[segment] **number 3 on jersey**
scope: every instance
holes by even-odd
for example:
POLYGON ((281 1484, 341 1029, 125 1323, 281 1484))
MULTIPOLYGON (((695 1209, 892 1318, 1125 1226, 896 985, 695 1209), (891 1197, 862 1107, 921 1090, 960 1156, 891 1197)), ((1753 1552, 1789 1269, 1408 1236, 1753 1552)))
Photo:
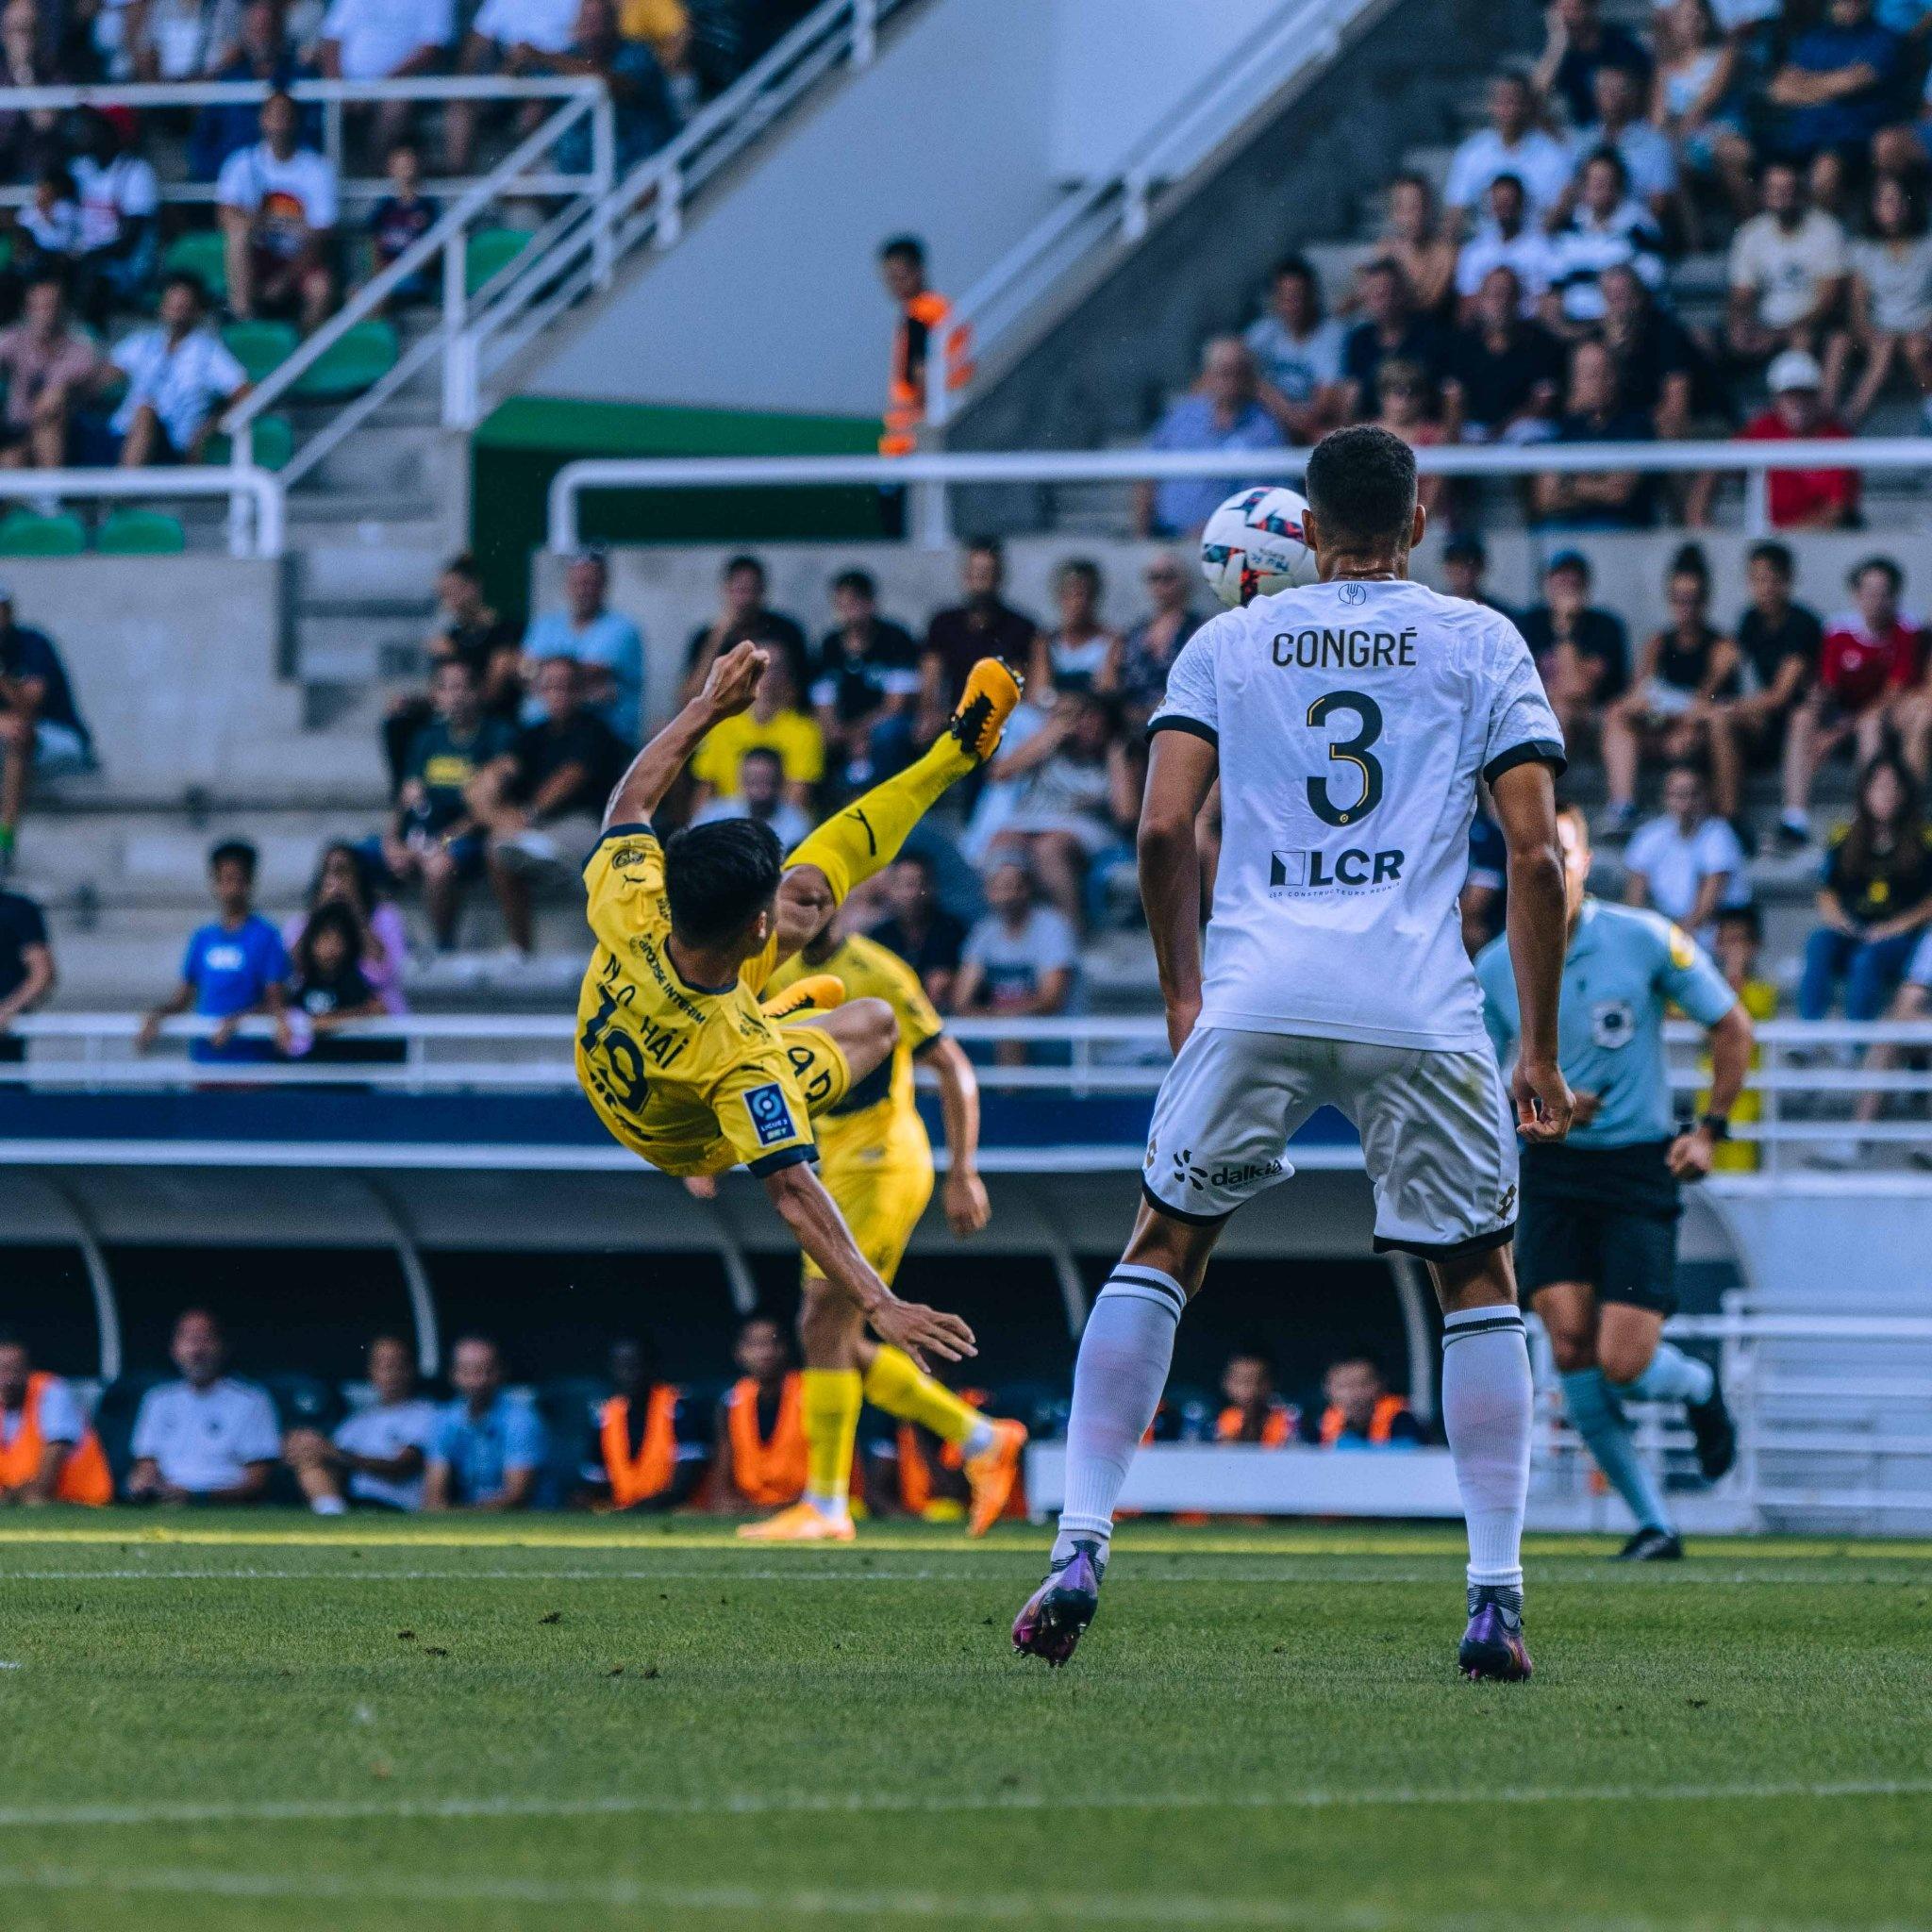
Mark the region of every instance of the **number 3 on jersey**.
POLYGON ((1374 811, 1383 798, 1384 770, 1369 750, 1382 733, 1384 721, 1380 707, 1369 695, 1345 690, 1329 692, 1316 699, 1309 708, 1307 721, 1311 729, 1324 725, 1334 711, 1352 711, 1360 719, 1360 728, 1354 736, 1331 741, 1327 752, 1331 761, 1353 763, 1362 774, 1359 799, 1344 807, 1335 804, 1326 776, 1308 778, 1307 788, 1310 808, 1325 824, 1336 826, 1349 825, 1374 811))

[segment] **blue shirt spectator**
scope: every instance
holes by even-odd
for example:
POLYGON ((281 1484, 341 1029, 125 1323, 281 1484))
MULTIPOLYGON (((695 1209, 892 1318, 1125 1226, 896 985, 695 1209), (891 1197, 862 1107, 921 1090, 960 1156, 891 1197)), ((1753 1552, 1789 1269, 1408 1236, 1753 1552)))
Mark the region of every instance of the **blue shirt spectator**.
POLYGON ((461 1339, 453 1349, 450 1380, 458 1396, 440 1411, 429 1447, 425 1496, 425 1508, 503 1510, 526 1507, 535 1500, 538 1480, 548 1455, 547 1431, 531 1403, 504 1391, 501 1358, 493 1341, 474 1336, 461 1339))
POLYGON ((253 899, 257 864, 256 849, 242 841, 219 843, 209 856, 209 878, 219 916, 192 934, 184 956, 179 983, 169 999, 147 1015, 138 1041, 142 1052, 153 1046, 165 1018, 188 1011, 219 1023, 212 1036, 192 1041, 191 1058, 209 1061, 259 1061, 273 1057, 275 1045, 267 1040, 236 1038, 241 1020, 249 1013, 265 1012, 275 1019, 279 1037, 283 1030, 284 986, 291 973, 291 961, 278 930, 254 911, 253 899))
MULTIPOLYGON (((602 556, 588 553, 572 561, 566 578, 566 608, 539 615, 527 629, 524 648, 529 659, 567 656, 586 667, 584 699, 627 745, 641 741, 644 708, 644 650, 641 633, 632 621, 607 608, 608 570, 602 556)), ((533 699, 525 706, 524 723, 542 723, 542 712, 533 699)))
POLYGON ((1822 150, 1859 148, 1898 113, 1894 88, 1903 53, 1899 36, 1874 21, 1871 0, 1833 0, 1825 19, 1797 37, 1771 85, 1770 99, 1783 108, 1777 144, 1781 153, 1805 159, 1822 150), (1807 99, 1821 76, 1843 76, 1846 90, 1824 99, 1807 99))
MULTIPOLYGON (((1148 439, 1148 448, 1166 451, 1250 451, 1281 448, 1285 441, 1282 431, 1257 399, 1257 369, 1252 352, 1240 337, 1226 336, 1210 340, 1204 353, 1200 386, 1173 402, 1148 439)), ((1141 533, 1190 534, 1198 530, 1225 498, 1255 478, 1241 473, 1220 478, 1173 479, 1141 487, 1137 503, 1137 523, 1141 533)))

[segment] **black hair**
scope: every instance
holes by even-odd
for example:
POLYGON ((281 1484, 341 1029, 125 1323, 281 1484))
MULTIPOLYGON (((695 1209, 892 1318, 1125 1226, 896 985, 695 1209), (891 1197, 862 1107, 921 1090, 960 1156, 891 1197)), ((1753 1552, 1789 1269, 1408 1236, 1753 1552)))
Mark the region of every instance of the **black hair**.
POLYGON ((988 554, 999 561, 1004 561, 1004 546, 1001 539, 989 533, 969 538, 963 547, 965 554, 988 554))
POLYGON ((299 976, 306 979, 312 974, 314 942, 324 931, 334 931, 342 941, 348 968, 360 968, 364 953, 363 928, 360 921, 342 904, 332 900, 318 907, 307 921, 293 949, 292 962, 299 976))
POLYGON ((457 575, 474 582, 480 582, 481 573, 476 558, 472 552, 466 550, 458 553, 447 559, 441 568, 444 575, 457 575))
POLYGON ((925 262, 925 247, 922 239, 909 233, 891 236, 881 244, 878 253, 881 261, 896 258, 906 259, 922 270, 925 262))
POLYGON ((1305 255, 1295 252, 1281 258, 1271 270, 1271 282, 1290 277, 1299 277, 1319 288, 1319 275, 1314 266, 1305 255))
POLYGON ((840 573, 833 580, 832 588, 835 592, 845 592, 862 597, 869 601, 876 602, 876 582, 871 574, 861 569, 853 568, 840 573))
POLYGON ((1488 560, 1486 548, 1478 536, 1472 532, 1461 532, 1450 538, 1443 547, 1444 561, 1466 561, 1480 570, 1486 566, 1488 560))
POLYGON ((1870 571, 1876 570, 1886 575, 1894 596, 1902 590, 1904 583, 1904 573, 1898 564, 1889 557, 1875 554, 1866 558, 1854 566, 1847 575, 1847 584, 1855 588, 1860 578, 1870 571))
POLYGON ((209 851, 208 860, 208 871, 212 872, 227 863, 238 863, 243 867, 252 882, 258 869, 258 848, 251 842, 242 839, 228 839, 217 842, 209 851))
POLYGON ((783 757, 774 746, 763 744, 753 744, 741 752, 740 759, 740 771, 748 761, 757 758, 775 765, 783 772, 783 757))
POLYGON ((1056 584, 1066 577, 1075 577, 1086 584, 1092 598, 1097 603, 1102 595, 1104 587, 1102 574, 1097 564, 1087 558, 1070 558, 1061 562, 1055 573, 1056 584))
POLYGON ((1719 927, 1728 924, 1739 924, 1746 927, 1754 941, 1762 941, 1763 924, 1761 911, 1756 900, 1739 906, 1719 908, 1714 916, 1714 924, 1719 927))
POLYGON ((1748 562, 1765 562, 1789 581, 1795 577, 1795 558, 1790 546, 1782 541, 1767 540, 1753 544, 1748 553, 1748 562))
POLYGON ((329 861, 339 854, 346 857, 356 875, 357 885, 365 909, 373 908, 380 897, 378 874, 367 852, 344 839, 331 841, 322 848, 308 890, 307 901, 312 908, 317 902, 329 861))
POLYGON ((779 841, 768 825, 750 819, 728 819, 685 829, 673 837, 665 850, 666 891, 675 935, 698 945, 717 944, 736 935, 771 904, 782 873, 779 841))
POLYGON ((1578 177, 1592 165, 1603 162, 1614 169, 1624 190, 1627 194, 1630 179, 1628 167, 1620 152, 1612 146, 1603 146, 1593 150, 1586 157, 1578 171, 1578 177))
POLYGON ((1416 508, 1418 482, 1414 452, 1400 437, 1371 424, 1333 430, 1315 446, 1307 466, 1304 489, 1323 534, 1332 544, 1348 539, 1359 542, 1391 541, 1406 546, 1416 508))
POLYGON ((1272 1381, 1276 1374, 1276 1365, 1273 1352, 1265 1341, 1257 1337, 1250 1337, 1237 1342, 1229 1352, 1223 1369, 1238 1360, 1253 1360, 1258 1362, 1272 1381))
POLYGON ((208 291, 202 277, 192 271, 176 270, 166 275, 161 281, 159 292, 162 296, 176 286, 187 289, 199 308, 206 309, 209 302, 208 291))
POLYGON ((1672 557, 1667 575, 1673 577, 1681 575, 1693 577, 1707 589, 1710 581, 1710 572, 1705 552, 1701 544, 1695 541, 1687 541, 1680 545, 1672 557))
POLYGON ((757 575, 761 583, 769 581, 765 567, 758 558, 747 553, 741 553, 728 558, 721 570, 721 580, 726 580, 743 571, 749 571, 757 575))
POLYGON ((1528 197, 1526 186, 1521 175, 1509 170, 1505 170, 1500 172, 1491 178, 1489 187, 1491 191, 1497 186, 1506 182, 1513 186, 1521 196, 1528 197))

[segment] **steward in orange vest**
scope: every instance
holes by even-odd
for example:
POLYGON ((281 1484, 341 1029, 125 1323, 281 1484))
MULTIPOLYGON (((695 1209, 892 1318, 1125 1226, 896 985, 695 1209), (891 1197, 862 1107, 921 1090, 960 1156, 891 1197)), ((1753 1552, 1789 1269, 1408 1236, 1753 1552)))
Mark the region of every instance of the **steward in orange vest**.
POLYGON ((0 1341, 0 1500, 33 1502, 50 1501, 99 1507, 111 1502, 114 1485, 99 1441, 62 1381, 48 1373, 33 1372, 25 1346, 11 1341, 0 1341), (71 1412, 73 1420, 61 1424, 59 1433, 50 1438, 43 1427, 50 1397, 56 1408, 71 1412), (65 1442, 68 1450, 54 1472, 51 1486, 42 1485, 48 1448, 65 1442))
POLYGON ((1405 1398, 1389 1393, 1378 1370, 1368 1360, 1360 1358, 1335 1363, 1324 1377, 1324 1392, 1328 1400, 1319 1424, 1319 1441, 1323 1448, 1412 1446, 1421 1443, 1424 1435, 1405 1398))
POLYGON ((601 1407, 599 1433, 600 1458, 614 1509, 665 1510, 677 1507, 689 1497, 704 1472, 704 1457, 680 1444, 679 1432, 682 1389, 655 1379, 651 1353, 637 1341, 616 1342, 610 1354, 610 1374, 618 1391, 601 1407))
POLYGON ((744 1508, 775 1509, 789 1507, 803 1497, 808 1473, 808 1449, 801 1420, 801 1388, 786 1329, 770 1316, 754 1315, 741 1324, 733 1353, 741 1374, 719 1404, 710 1507, 729 1513, 744 1508))
POLYGON ((1215 1439, 1219 1442, 1254 1444, 1275 1449, 1299 1440, 1299 1413, 1292 1406, 1277 1396, 1270 1396, 1258 1410, 1231 1405, 1223 1408, 1216 1421, 1215 1439))
POLYGON ((917 447, 919 430, 926 416, 927 366, 936 340, 944 361, 946 390, 961 389, 972 379, 971 335, 968 325, 947 325, 953 309, 948 299, 926 287, 924 245, 915 237, 904 236, 889 241, 880 251, 880 277, 902 311, 894 334, 880 454, 891 457, 911 454, 917 447))

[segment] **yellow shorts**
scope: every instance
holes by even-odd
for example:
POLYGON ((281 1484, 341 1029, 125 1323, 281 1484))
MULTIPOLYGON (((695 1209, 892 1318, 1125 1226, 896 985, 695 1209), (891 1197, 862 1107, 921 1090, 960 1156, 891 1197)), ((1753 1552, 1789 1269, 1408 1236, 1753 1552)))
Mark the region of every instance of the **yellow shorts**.
MULTIPOLYGON (((889 1285, 893 1281, 912 1235, 930 1200, 936 1176, 929 1154, 924 1158, 909 1158, 901 1147, 882 1146, 847 1153, 822 1153, 820 1176, 842 1214, 865 1260, 889 1285)), ((808 1257, 802 1269, 807 1279, 819 1276, 821 1272, 808 1257)))
POLYGON ((792 1073, 810 1117, 817 1120, 842 1101, 852 1083, 851 1068, 841 1047, 827 1032, 805 1020, 785 1022, 780 1031, 792 1073))

